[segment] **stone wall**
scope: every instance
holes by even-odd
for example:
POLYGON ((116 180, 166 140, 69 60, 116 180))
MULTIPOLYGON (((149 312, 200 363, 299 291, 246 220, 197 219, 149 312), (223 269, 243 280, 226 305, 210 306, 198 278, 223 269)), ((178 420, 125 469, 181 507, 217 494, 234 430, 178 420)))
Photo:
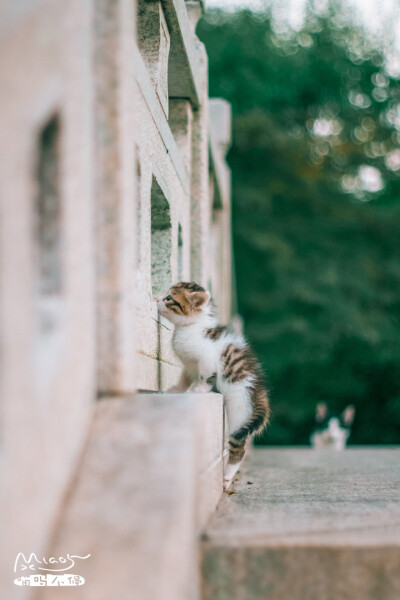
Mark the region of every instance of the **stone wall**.
MULTIPOLYGON (((207 54, 193 31, 204 6, 199 1, 169 0, 158 1, 134 0, 25 0, 17 3, 10 0, 0 6, 0 284, 0 457, 2 488, 0 514, 8 529, 0 543, 0 594, 10 600, 24 592, 12 584, 16 553, 44 555, 82 452, 100 397, 130 397, 139 390, 163 391, 177 379, 180 367, 170 345, 172 332, 169 322, 158 319, 153 298, 176 280, 192 278, 212 290, 223 322, 231 317, 230 181, 225 159, 230 133, 230 110, 225 101, 207 99, 207 54)), ((199 504, 197 524, 201 524, 215 505, 221 488, 222 443, 198 473, 211 473, 214 482, 199 504)), ((216 438, 209 427, 223 435, 222 411, 212 425, 203 428, 195 453, 216 438)))
POLYGON ((138 351, 139 355, 138 388, 166 390, 176 379, 180 370, 170 346, 171 328, 169 322, 163 319, 158 324, 153 300, 154 296, 167 290, 171 283, 178 280, 194 280, 216 291, 216 299, 222 319, 230 319, 230 252, 229 176, 223 159, 229 142, 229 131, 223 131, 224 119, 229 119, 229 106, 218 100, 222 115, 211 112, 207 94, 207 58, 203 46, 194 35, 185 4, 181 2, 154 3, 144 1, 139 3, 137 68, 136 79, 137 117, 136 122, 138 190, 141 217, 137 225, 136 312, 139 331, 138 351), (212 246, 212 235, 219 236, 219 241, 226 249, 217 261, 212 246), (210 115, 214 117, 214 122, 210 125, 210 115))

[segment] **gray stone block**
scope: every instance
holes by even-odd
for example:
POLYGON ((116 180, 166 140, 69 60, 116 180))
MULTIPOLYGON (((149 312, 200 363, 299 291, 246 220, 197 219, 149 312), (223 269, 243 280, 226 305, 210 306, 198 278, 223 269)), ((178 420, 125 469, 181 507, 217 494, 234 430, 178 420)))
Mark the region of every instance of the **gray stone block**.
POLYGON ((234 495, 224 499, 207 528, 203 551, 203 600, 398 600, 400 596, 400 450, 396 448, 348 449, 341 453, 303 449, 256 449, 248 459, 234 495))

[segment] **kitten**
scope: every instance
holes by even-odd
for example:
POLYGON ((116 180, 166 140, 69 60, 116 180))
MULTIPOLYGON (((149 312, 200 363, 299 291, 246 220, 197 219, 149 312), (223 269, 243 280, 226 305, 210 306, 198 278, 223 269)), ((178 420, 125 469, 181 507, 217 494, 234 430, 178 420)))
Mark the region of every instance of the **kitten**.
POLYGON ((316 405, 316 424, 315 429, 310 438, 311 445, 315 448, 328 448, 338 450, 343 450, 346 446, 348 438, 351 432, 351 426, 353 422, 355 414, 355 409, 353 405, 348 406, 338 418, 329 414, 327 405, 323 402, 316 405))
POLYGON ((172 343, 175 352, 182 362, 184 367, 179 383, 168 391, 173 392, 203 392, 216 391, 223 394, 226 405, 230 437, 229 444, 229 460, 224 478, 225 488, 229 488, 244 456, 246 442, 266 427, 270 412, 268 396, 264 386, 261 368, 243 336, 228 332, 226 327, 218 325, 214 312, 214 305, 209 292, 196 283, 179 282, 171 287, 163 297, 157 300, 158 311, 175 325, 172 343))

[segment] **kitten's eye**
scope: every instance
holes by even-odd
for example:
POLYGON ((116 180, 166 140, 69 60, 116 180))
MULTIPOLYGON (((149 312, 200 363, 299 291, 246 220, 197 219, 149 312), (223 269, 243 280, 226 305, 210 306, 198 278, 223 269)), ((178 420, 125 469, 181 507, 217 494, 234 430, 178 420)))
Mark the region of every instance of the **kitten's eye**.
POLYGON ((171 301, 172 299, 173 298, 169 295, 164 299, 167 301, 171 301))

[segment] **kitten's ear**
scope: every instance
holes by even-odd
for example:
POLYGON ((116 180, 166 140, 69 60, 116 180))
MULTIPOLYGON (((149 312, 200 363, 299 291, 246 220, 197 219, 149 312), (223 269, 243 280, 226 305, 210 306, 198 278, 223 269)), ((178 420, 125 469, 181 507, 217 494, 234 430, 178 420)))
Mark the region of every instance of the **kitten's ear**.
POLYGON ((190 299, 193 307, 196 308, 205 307, 208 305, 210 298, 210 293, 207 291, 201 292, 203 291, 199 291, 197 292, 193 292, 191 295, 190 299))
POLYGON ((315 417, 317 422, 323 421, 326 417, 328 412, 328 408, 326 403, 318 403, 316 406, 316 413, 315 417))
POLYGON ((345 408, 345 409, 342 414, 342 419, 344 424, 347 425, 351 425, 353 422, 355 414, 355 409, 354 405, 350 405, 345 408))

